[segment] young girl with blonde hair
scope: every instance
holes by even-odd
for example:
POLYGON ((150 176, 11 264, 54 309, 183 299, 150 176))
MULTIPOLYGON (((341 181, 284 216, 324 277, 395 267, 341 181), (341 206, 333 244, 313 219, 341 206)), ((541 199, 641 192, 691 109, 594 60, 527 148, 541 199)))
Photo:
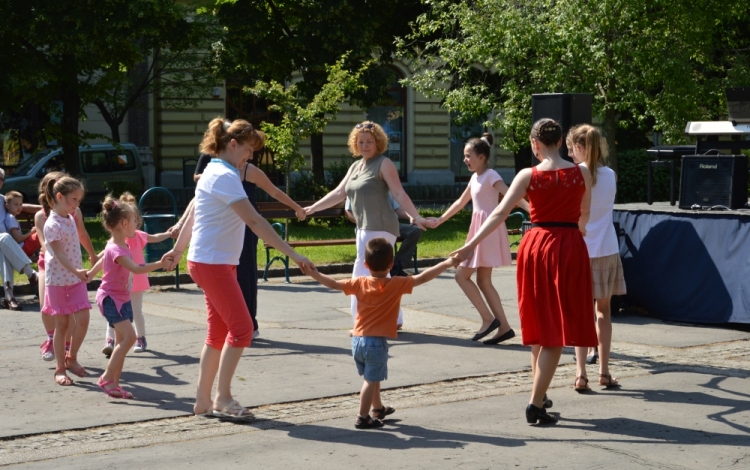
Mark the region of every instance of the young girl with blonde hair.
MULTIPOLYGON (((612 340, 611 299, 612 295, 625 295, 626 288, 622 266, 619 254, 619 245, 613 222, 613 209, 616 192, 616 173, 604 164, 601 138, 598 129, 590 125, 580 125, 570 129, 567 138, 569 152, 575 162, 588 169, 591 174, 591 208, 584 238, 589 253, 593 285, 593 295, 596 318, 596 328, 599 341, 598 354, 600 360, 599 375, 599 384, 608 388, 619 386, 618 380, 612 377, 609 370, 609 360, 612 340)), ((585 366, 586 362, 596 363, 595 349, 586 357, 587 348, 576 348, 577 376, 575 390, 584 391, 589 389, 585 366)))

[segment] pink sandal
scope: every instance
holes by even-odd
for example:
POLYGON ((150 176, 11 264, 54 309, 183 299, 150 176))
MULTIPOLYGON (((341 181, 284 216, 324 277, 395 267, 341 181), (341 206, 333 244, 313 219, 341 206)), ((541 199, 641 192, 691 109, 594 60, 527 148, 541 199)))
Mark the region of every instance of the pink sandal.
POLYGON ((84 367, 79 364, 76 366, 72 366, 68 364, 68 361, 77 362, 76 356, 66 355, 65 360, 65 368, 73 373, 77 376, 81 378, 85 377, 87 373, 84 367))
POLYGON ((108 389, 105 387, 114 383, 113 379, 109 381, 104 381, 102 375, 98 381, 98 385, 102 390, 105 393, 111 398, 122 399, 134 399, 133 395, 120 387, 115 387, 108 389))

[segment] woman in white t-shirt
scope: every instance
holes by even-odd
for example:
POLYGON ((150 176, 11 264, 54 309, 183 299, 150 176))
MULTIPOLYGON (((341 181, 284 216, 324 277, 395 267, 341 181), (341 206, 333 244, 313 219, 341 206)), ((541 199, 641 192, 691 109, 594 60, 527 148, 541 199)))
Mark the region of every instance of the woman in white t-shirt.
MULTIPOLYGON (((613 222, 613 209, 616 192, 616 176, 613 170, 603 164, 600 133, 595 127, 585 124, 571 128, 566 139, 570 155, 576 163, 586 167, 590 170, 592 178, 590 216, 586 226, 585 240, 589 254, 592 275, 596 317, 596 327, 599 341, 598 354, 600 359, 599 384, 609 388, 619 386, 618 380, 612 377, 609 371, 609 359, 612 339, 611 300, 612 295, 625 295, 626 288, 622 266, 619 254, 619 245, 613 222)), ((588 388, 585 367, 585 362, 595 363, 595 355, 586 356, 587 348, 576 348, 577 368, 576 390, 588 388), (579 380, 586 383, 579 384, 579 380)))
POLYGON ((175 246, 165 257, 173 257, 171 269, 178 263, 185 248, 192 238, 188 255, 188 266, 191 276, 204 291, 208 314, 207 336, 201 356, 197 396, 194 408, 195 415, 212 415, 235 420, 246 420, 252 417, 250 411, 238 403, 231 395, 231 382, 237 365, 244 349, 250 345, 253 332, 253 324, 237 280, 236 271, 243 245, 245 225, 269 244, 291 258, 296 264, 314 267, 310 261, 293 250, 253 208, 243 188, 237 165, 265 145, 265 135, 245 120, 226 121, 220 117, 211 121, 199 149, 216 157, 208 164, 197 185, 195 199, 175 246), (218 373, 218 383, 216 395, 212 397, 213 382, 218 373))

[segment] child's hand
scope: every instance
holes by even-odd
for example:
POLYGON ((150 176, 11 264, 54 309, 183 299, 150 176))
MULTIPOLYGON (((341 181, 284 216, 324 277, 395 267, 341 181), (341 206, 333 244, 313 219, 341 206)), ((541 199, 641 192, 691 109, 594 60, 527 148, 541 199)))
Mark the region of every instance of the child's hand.
POLYGON ((307 258, 301 255, 295 253, 295 256, 291 257, 294 262, 304 271, 305 268, 315 270, 315 265, 307 258))
POLYGON ((464 261, 471 258, 473 255, 473 248, 467 245, 449 254, 452 257, 454 257, 460 261, 464 261))
POLYGON ((299 209, 295 211, 295 213, 297 217, 300 221, 304 221, 305 220, 307 216, 307 212, 302 208, 300 207, 299 209))
POLYGON ((457 268, 461 263, 462 262, 458 257, 454 257, 452 256, 447 259, 450 261, 453 268, 457 268))
POLYGON ((304 264, 299 266, 303 274, 309 276, 314 272, 318 270, 315 268, 317 267, 304 264))
POLYGON ((171 238, 176 239, 178 238, 181 230, 181 226, 178 224, 171 227, 167 230, 171 235, 171 238))
POLYGON ((430 217, 426 219, 427 221, 426 225, 430 228, 432 229, 437 228, 440 224, 441 223, 439 219, 434 217, 430 217))
POLYGON ((29 234, 37 233, 36 232, 37 230, 35 226, 30 229, 29 234))
POLYGON ((306 212, 306 216, 310 216, 316 212, 313 208, 313 206, 309 206, 302 209, 306 212))
POLYGON ((174 256, 164 256, 160 262, 160 268, 166 271, 170 271, 170 267, 174 260, 174 256))
POLYGON ((75 273, 74 273, 82 282, 87 283, 89 282, 89 278, 88 271, 84 269, 76 269, 75 273))

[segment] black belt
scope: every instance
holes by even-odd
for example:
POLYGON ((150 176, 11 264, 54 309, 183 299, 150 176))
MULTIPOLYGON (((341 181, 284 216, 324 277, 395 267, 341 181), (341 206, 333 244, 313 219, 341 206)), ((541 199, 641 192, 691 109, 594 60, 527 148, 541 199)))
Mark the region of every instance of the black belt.
POLYGON ((577 228, 580 226, 576 223, 568 222, 538 222, 536 223, 531 223, 531 227, 533 228, 540 227, 538 228, 553 227, 577 228))

